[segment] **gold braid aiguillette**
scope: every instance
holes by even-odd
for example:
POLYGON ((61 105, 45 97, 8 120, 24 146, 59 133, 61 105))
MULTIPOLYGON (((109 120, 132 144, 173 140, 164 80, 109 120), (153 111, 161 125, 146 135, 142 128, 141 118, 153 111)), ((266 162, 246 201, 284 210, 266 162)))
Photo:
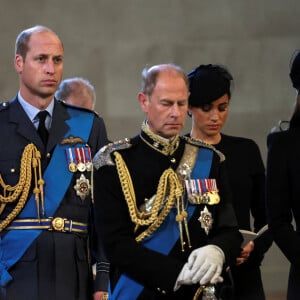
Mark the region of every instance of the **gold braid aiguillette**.
POLYGON ((33 192, 35 195, 35 199, 37 208, 37 212, 38 218, 40 213, 39 211, 40 201, 42 204, 42 213, 44 210, 44 180, 42 179, 41 164, 41 155, 34 144, 28 144, 24 149, 21 160, 19 181, 15 186, 11 186, 5 183, 0 173, 0 184, 3 189, 3 195, 0 195, 0 200, 1 206, 0 215, 4 210, 6 204, 11 203, 17 201, 15 208, 11 212, 7 217, 0 222, 0 232, 7 227, 12 220, 16 218, 23 208, 26 203, 30 189, 32 178, 32 170, 34 173, 34 187, 33 192))
MULTIPOLYGON (((153 200, 153 204, 149 211, 140 211, 137 207, 135 193, 131 177, 126 165, 120 153, 116 151, 114 153, 116 165, 124 196, 128 206, 131 219, 137 226, 149 226, 146 230, 136 237, 136 241, 140 242, 147 237, 154 233, 158 229, 165 219, 174 205, 182 201, 183 187, 179 178, 175 171, 171 168, 164 171, 160 178, 155 196, 153 200)), ((178 215, 183 216, 177 220, 179 227, 181 233, 182 231, 182 222, 185 216, 181 213, 180 205, 177 206, 178 211, 178 215)), ((184 243, 183 238, 183 234, 180 234, 182 247, 183 248, 184 243)))

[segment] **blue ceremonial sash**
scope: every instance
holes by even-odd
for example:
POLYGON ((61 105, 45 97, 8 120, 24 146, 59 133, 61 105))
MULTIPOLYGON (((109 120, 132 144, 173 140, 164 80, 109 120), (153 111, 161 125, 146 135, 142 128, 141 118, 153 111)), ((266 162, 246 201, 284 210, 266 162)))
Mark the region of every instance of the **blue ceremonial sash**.
MULTIPOLYGON (((174 207, 157 231, 151 236, 144 240, 142 244, 149 249, 153 250, 166 255, 170 252, 179 238, 178 224, 175 222, 177 211, 174 207), (168 241, 168 243, 164 243, 164 241, 168 241)), ((136 299, 142 291, 144 287, 143 285, 137 282, 125 274, 122 274, 119 279, 113 291, 114 292, 109 291, 109 299, 114 300, 132 300, 136 299)), ((191 174, 191 178, 208 178, 210 172, 213 154, 212 150, 200 147, 195 165, 191 174)), ((194 212, 196 206, 189 204, 187 208, 188 216, 188 220, 190 219, 194 212)))
MULTIPOLYGON (((44 173, 45 187, 45 210, 48 216, 53 216, 65 194, 71 181, 73 174, 68 169, 66 165, 65 149, 70 146, 57 144, 53 153, 52 158, 44 173)), ((10 229, 0 240, 0 286, 5 287, 12 279, 12 278, 8 271, 22 256, 36 238, 38 237, 42 230, 16 230, 10 229)), ((74 136, 78 136, 87 141, 89 137, 93 122, 94 115, 90 113, 86 113, 78 110, 68 109, 68 111, 72 118, 66 121, 70 128, 65 137, 70 135, 74 136)), ((31 218, 36 209, 34 196, 33 194, 18 217, 19 218, 31 218)))

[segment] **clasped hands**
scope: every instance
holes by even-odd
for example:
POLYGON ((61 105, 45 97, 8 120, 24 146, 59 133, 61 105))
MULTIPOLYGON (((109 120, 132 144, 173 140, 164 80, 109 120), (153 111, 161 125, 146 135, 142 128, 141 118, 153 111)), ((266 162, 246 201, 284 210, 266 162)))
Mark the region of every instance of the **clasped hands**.
POLYGON ((251 254, 251 253, 254 249, 254 245, 255 245, 253 241, 251 241, 243 247, 239 257, 236 260, 236 264, 239 265, 246 262, 249 258, 251 254))
POLYGON ((215 284, 224 280, 221 275, 225 258, 223 251, 218 247, 214 245, 208 245, 194 250, 190 255, 187 262, 182 269, 177 279, 174 290, 176 291, 181 285, 190 285, 199 283, 200 285, 211 284, 215 284))

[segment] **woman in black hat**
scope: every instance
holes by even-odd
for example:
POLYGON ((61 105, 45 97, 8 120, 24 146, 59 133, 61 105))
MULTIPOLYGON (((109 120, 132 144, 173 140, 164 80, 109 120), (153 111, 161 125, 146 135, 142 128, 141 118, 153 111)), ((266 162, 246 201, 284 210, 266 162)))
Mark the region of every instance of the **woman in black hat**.
MULTIPOLYGON (((264 188, 265 180, 265 170, 259 149, 254 140, 226 135, 221 132, 227 118, 233 83, 233 78, 227 69, 220 65, 201 65, 188 74, 190 83, 189 114, 192 118, 192 128, 190 134, 192 138, 198 139, 210 144, 225 154, 229 180, 232 192, 234 206, 240 230, 241 229, 252 230, 250 221, 252 215, 254 223, 254 231, 256 232, 266 224, 264 188)), ((265 298, 260 269, 260 265, 263 258, 264 254, 272 244, 272 240, 267 230, 264 234, 242 247, 240 256, 237 260, 236 265, 231 268, 233 278, 235 299, 242 300, 264 300, 265 298)))
POLYGON ((270 134, 267 140, 268 148, 266 194, 269 227, 276 243, 291 264, 289 275, 287 297, 288 300, 294 300, 299 299, 300 295, 300 197, 300 178, 299 174, 300 166, 300 98, 299 94, 300 86, 300 51, 296 51, 292 57, 291 63, 290 78, 293 86, 297 92, 297 99, 295 109, 290 122, 290 128, 287 130, 270 134), (295 227, 292 223, 294 218, 295 227))

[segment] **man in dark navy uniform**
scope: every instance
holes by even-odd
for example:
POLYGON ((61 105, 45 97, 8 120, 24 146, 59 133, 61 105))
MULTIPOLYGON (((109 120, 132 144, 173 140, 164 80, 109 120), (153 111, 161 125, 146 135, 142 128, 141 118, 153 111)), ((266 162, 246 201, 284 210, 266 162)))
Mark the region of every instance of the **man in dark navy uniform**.
MULTIPOLYGON (((16 300, 21 299, 40 300, 93 299, 93 291, 89 239, 92 204, 92 174, 93 170, 92 157, 98 149, 107 143, 107 135, 103 119, 91 111, 71 106, 55 100, 54 94, 62 79, 64 49, 60 38, 50 29, 43 26, 35 26, 21 32, 17 38, 14 64, 19 77, 20 89, 17 95, 12 101, 2 103, 0 107, 0 125, 3 142, 0 149, 0 172, 1 176, 0 187, 0 250, 0 299, 16 300)), ((101 290, 99 283, 95 290, 101 290)))
POLYGON ((111 264, 110 299, 126 300, 143 299, 192 299, 204 294, 211 297, 216 297, 219 284, 223 281, 222 271, 235 260, 240 250, 241 237, 237 229, 237 225, 224 175, 223 156, 212 147, 201 142, 179 136, 186 118, 189 94, 186 76, 180 67, 170 64, 162 64, 143 70, 142 90, 137 97, 146 116, 140 134, 131 139, 126 139, 106 145, 95 155, 94 164, 97 170, 95 174, 95 197, 98 201, 95 206, 96 230, 103 238, 105 249, 111 264))

